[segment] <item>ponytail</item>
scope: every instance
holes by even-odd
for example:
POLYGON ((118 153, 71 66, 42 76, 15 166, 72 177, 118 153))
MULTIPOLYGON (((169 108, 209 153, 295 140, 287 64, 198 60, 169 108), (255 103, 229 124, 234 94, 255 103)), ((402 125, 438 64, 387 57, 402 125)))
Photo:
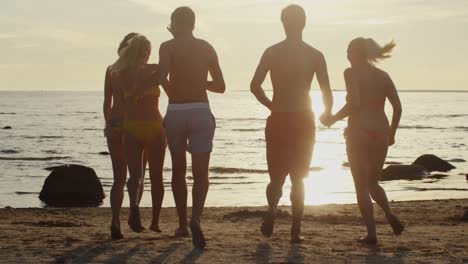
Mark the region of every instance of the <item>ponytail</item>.
POLYGON ((396 45, 396 44, 393 40, 382 47, 373 39, 372 38, 368 38, 364 40, 364 48, 367 60, 373 63, 377 62, 384 59, 391 57, 391 53, 396 45))

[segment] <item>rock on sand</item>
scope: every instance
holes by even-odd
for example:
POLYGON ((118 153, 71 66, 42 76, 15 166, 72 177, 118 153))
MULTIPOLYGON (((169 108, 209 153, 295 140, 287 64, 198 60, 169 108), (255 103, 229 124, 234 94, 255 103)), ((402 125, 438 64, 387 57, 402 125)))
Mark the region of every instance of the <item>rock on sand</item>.
POLYGON ((55 167, 45 181, 39 197, 46 205, 51 206, 69 207, 80 206, 97 206, 101 204, 105 196, 101 183, 94 170, 91 168, 79 165, 65 165, 55 167))

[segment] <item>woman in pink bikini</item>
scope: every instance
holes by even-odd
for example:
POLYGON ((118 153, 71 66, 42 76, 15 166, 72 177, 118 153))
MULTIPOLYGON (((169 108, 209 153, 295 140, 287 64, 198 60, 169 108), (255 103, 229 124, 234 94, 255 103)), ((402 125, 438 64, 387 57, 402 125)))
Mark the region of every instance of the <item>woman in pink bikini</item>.
POLYGON ((397 91, 388 73, 376 67, 374 63, 382 59, 388 58, 395 45, 392 41, 382 47, 372 39, 356 38, 350 42, 347 52, 348 59, 352 66, 344 71, 344 76, 347 90, 346 105, 328 120, 322 120, 325 125, 331 125, 337 121, 348 117, 348 126, 345 132, 348 159, 355 185, 358 204, 367 229, 367 235, 359 239, 359 242, 367 244, 377 244, 376 228, 374 220, 372 198, 384 211, 387 219, 392 228, 395 235, 399 235, 404 231, 404 226, 396 216, 391 211, 385 191, 379 184, 379 180, 389 147, 395 143, 395 134, 400 121, 402 109, 397 91), (392 120, 390 125, 384 110, 386 98, 391 103, 393 110, 392 120))

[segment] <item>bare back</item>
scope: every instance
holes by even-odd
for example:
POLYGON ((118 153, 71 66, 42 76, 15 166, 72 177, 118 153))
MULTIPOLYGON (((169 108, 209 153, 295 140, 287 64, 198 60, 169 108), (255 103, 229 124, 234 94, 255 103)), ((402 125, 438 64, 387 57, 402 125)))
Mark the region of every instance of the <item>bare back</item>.
POLYGON ((389 129, 389 123, 386 115, 384 109, 386 99, 395 89, 394 84, 387 73, 375 67, 371 66, 360 69, 347 69, 345 73, 345 80, 347 84, 348 94, 348 100, 359 109, 349 117, 350 126, 357 125, 365 129, 382 131, 389 129))
POLYGON ((321 52, 302 41, 290 41, 286 40, 267 49, 264 54, 260 63, 259 68, 264 68, 264 70, 269 70, 273 88, 272 112, 286 112, 311 111, 311 103, 310 94, 311 84, 315 74, 319 77, 319 82, 328 83, 328 78, 325 60, 321 52))
POLYGON ((125 113, 125 119, 132 120, 157 120, 161 119, 158 107, 158 100, 160 93, 159 88, 152 79, 152 76, 157 69, 158 65, 154 64, 148 64, 141 67, 138 71, 138 77, 134 91, 129 89, 132 85, 130 81, 126 78, 126 73, 112 73, 110 80, 113 88, 115 100, 121 104, 122 109, 125 113))
POLYGON ((193 37, 188 38, 175 38, 162 44, 160 50, 160 65, 167 68, 169 75, 169 84, 170 90, 168 94, 170 103, 208 102, 207 90, 208 79, 208 75, 210 68, 217 60, 217 56, 215 51, 211 45, 207 42, 193 37))

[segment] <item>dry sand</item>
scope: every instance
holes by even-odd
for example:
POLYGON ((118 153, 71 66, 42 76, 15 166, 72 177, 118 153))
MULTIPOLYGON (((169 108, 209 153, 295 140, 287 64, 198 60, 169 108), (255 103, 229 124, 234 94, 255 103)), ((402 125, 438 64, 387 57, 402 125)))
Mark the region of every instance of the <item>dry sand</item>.
MULTIPOLYGON (((161 226, 163 233, 159 234, 148 231, 138 234, 132 233, 126 225, 122 222, 122 230, 126 238, 118 241, 110 241, 108 229, 110 218, 110 208, 38 209, 0 209, 0 262, 25 263, 204 263, 468 263, 468 221, 461 217, 468 208, 468 199, 461 200, 446 200, 401 202, 391 203, 394 210, 407 225, 407 231, 400 237, 394 237, 382 214, 381 210, 377 209, 376 214, 379 242, 378 246, 363 246, 354 241, 365 232, 356 205, 307 206, 303 224, 303 233, 307 240, 302 245, 290 245, 289 240, 290 217, 286 214, 278 219, 274 235, 270 238, 263 238, 259 231, 261 216, 266 208, 262 207, 250 208, 207 208, 204 213, 203 224, 208 244, 204 252, 192 251, 191 238, 174 238, 173 233, 177 222, 174 208, 164 209, 162 213, 161 226)), ((143 208, 142 213, 143 223, 148 226, 150 219, 150 208, 143 208)), ((122 218, 126 219, 128 210, 124 208, 122 218)), ((290 207, 282 207, 281 210, 290 211, 290 207)))

